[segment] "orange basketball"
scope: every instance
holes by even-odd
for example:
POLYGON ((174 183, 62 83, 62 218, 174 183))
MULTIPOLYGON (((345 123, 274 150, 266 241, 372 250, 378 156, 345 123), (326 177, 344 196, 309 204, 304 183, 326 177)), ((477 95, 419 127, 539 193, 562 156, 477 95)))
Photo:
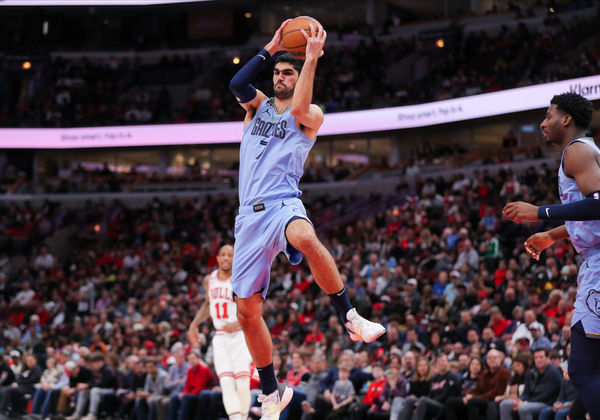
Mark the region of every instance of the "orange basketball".
POLYGON ((282 41, 283 45, 288 52, 296 58, 305 59, 306 39, 300 30, 302 29, 309 35, 311 30, 309 24, 311 22, 317 31, 318 31, 319 22, 314 18, 307 16, 300 16, 295 18, 285 26, 282 35, 282 41))

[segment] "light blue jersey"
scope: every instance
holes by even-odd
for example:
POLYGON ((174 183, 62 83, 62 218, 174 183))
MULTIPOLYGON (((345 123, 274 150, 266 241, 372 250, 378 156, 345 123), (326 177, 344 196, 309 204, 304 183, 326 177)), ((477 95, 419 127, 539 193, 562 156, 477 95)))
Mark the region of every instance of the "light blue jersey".
POLYGON ((289 106, 283 113, 278 114, 273 98, 268 98, 261 104, 252 120, 244 129, 240 150, 239 189, 239 200, 241 206, 250 205, 279 198, 299 197, 301 194, 298 185, 303 172, 304 164, 315 141, 307 137, 297 126, 295 117, 291 115, 289 106))
MULTIPOLYGON (((600 338, 600 220, 592 221, 566 221, 565 226, 569 234, 571 242, 576 250, 584 256, 585 260, 582 264, 579 271, 577 296, 571 326, 581 320, 585 331, 588 336, 600 338)), ((590 146, 600 155, 600 150, 591 138, 579 138, 569 143, 563 152, 559 173, 559 191, 561 202, 565 204, 582 200, 586 197, 581 193, 574 179, 565 175, 563 168, 564 153, 569 146, 576 142, 581 142, 590 146)))
POLYGON ((309 152, 315 142, 301 132, 296 123, 295 117, 291 115, 289 108, 279 115, 272 99, 266 99, 260 106, 251 122, 245 127, 240 149, 239 194, 240 207, 235 226, 235 240, 232 273, 232 289, 237 297, 246 298, 260 292, 264 299, 267 295, 270 279, 270 268, 275 257, 281 252, 285 253, 292 265, 300 264, 303 255, 288 243, 285 233, 288 224, 295 219, 309 220, 304 207, 299 197, 301 193, 297 185, 303 173, 303 167, 309 152))

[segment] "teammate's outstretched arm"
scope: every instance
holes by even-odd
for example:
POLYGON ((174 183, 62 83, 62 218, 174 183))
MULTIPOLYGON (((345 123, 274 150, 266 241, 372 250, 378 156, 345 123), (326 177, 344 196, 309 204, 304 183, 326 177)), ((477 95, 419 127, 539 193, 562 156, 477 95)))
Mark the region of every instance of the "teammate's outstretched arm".
POLYGON ((316 68, 318 59, 323 55, 323 48, 326 38, 326 32, 320 24, 317 29, 311 22, 310 27, 312 32, 308 35, 304 29, 301 30, 307 41, 304 65, 297 81, 292 100, 291 113, 301 125, 315 131, 319 129, 323 122, 324 118, 322 110, 316 105, 312 104, 313 87, 316 68))
POLYGON ((597 156, 591 147, 581 142, 576 142, 566 149, 563 162, 565 173, 574 179, 580 191, 586 198, 572 203, 546 206, 537 206, 523 202, 513 202, 506 205, 502 211, 515 223, 530 222, 540 220, 574 221, 600 220, 600 164, 597 160, 597 156))
POLYGON ((255 112, 266 97, 264 93, 257 89, 251 84, 259 74, 263 67, 264 63, 270 62, 276 53, 285 50, 281 41, 281 35, 284 28, 292 19, 284 21, 274 35, 271 41, 255 56, 236 73, 230 82, 229 87, 239 103, 250 114, 250 119, 253 117, 255 112))
POLYGON ((525 249, 530 256, 536 260, 539 260, 540 255, 543 250, 553 245, 557 241, 569 238, 569 235, 564 224, 560 226, 545 232, 537 233, 529 237, 524 243, 525 249))

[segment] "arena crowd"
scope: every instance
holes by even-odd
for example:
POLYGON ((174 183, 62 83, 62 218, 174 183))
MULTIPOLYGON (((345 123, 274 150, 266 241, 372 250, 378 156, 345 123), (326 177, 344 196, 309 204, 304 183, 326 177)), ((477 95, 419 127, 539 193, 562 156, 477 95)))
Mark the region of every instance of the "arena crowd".
MULTIPOLYGON (((381 202, 383 211, 362 215, 343 227, 320 230, 346 281, 353 305, 362 313, 385 324, 389 332, 370 345, 351 342, 324 294, 320 293, 306 265, 292 266, 281 256, 272 267, 271 284, 264 315, 275 341, 275 365, 279 379, 295 388, 295 397, 281 418, 422 419, 428 417, 477 419, 492 416, 505 420, 518 412, 519 418, 564 419, 577 398, 566 375, 576 278, 581 259, 566 240, 555 244, 536 262, 525 253, 522 244, 527 235, 546 227, 538 224, 515 225, 500 214, 504 203, 515 200, 557 202, 556 169, 545 164, 516 173, 509 166, 495 174, 482 169, 469 176, 417 178, 415 187, 401 181, 393 196, 308 197, 309 215, 318 227, 349 212, 356 201, 381 202)), ((0 352, 0 412, 12 417, 27 410, 43 419, 59 412, 72 419, 109 417, 163 419, 217 418, 224 415, 212 365, 211 322, 201 325, 202 346, 190 349, 186 336, 187 326, 205 298, 201 279, 216 266, 216 252, 223 243, 232 243, 236 201, 232 197, 216 196, 203 200, 155 200, 140 208, 130 208, 119 202, 90 202, 77 210, 51 201, 41 206, 10 204, 0 205, 0 229, 8 239, 26 238, 21 251, 6 255, 0 279, 0 352), (68 227, 72 232, 60 249, 42 245, 68 227)), ((574 407, 570 419, 581 418, 574 407)))

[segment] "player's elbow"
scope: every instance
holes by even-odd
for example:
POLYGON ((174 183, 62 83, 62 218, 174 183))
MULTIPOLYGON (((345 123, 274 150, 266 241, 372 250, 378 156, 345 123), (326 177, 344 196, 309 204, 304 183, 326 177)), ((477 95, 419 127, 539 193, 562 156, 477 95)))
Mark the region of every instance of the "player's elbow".
POLYGON ((236 76, 238 75, 235 75, 230 81, 228 86, 231 92, 235 92, 238 91, 243 88, 243 85, 239 82, 241 82, 236 76))
POLYGON ((290 110, 291 115, 292 115, 297 118, 300 118, 304 116, 308 113, 308 109, 303 109, 303 107, 293 106, 292 106, 290 110))

